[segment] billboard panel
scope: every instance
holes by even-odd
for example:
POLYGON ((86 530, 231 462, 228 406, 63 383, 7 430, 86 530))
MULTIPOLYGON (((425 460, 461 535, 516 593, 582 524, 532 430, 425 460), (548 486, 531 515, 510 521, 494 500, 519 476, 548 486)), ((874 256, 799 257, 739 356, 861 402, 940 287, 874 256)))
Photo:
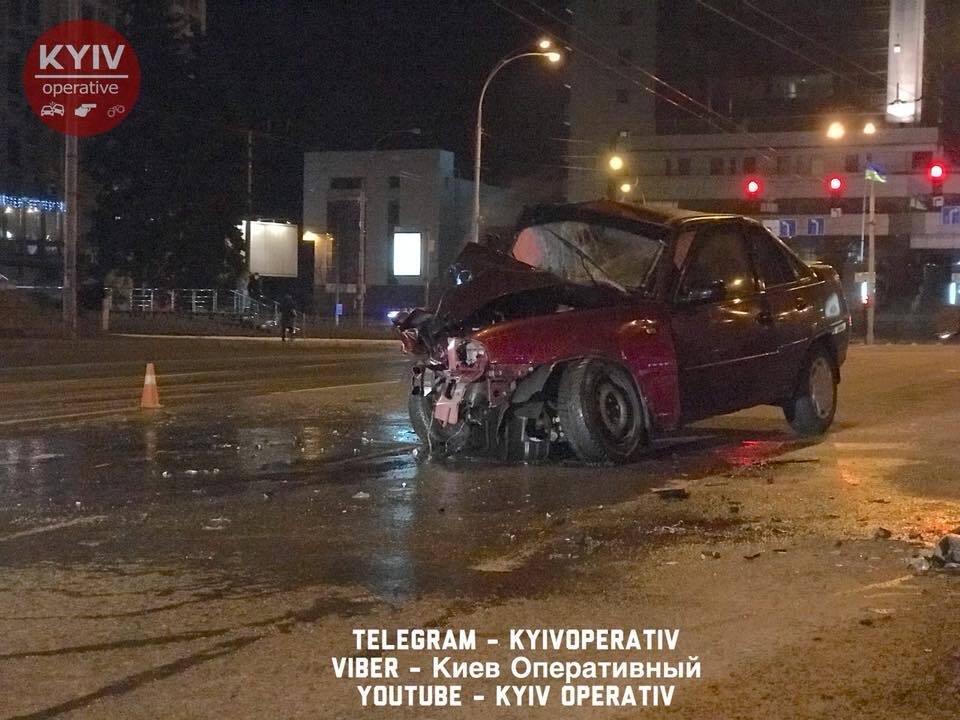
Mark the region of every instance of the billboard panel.
POLYGON ((422 236, 420 232, 394 232, 394 241, 393 274, 398 277, 417 277, 421 276, 422 242, 422 236))
POLYGON ((249 269, 251 273, 257 273, 265 277, 298 277, 298 226, 291 224, 260 221, 250 221, 247 225, 249 229, 249 269))

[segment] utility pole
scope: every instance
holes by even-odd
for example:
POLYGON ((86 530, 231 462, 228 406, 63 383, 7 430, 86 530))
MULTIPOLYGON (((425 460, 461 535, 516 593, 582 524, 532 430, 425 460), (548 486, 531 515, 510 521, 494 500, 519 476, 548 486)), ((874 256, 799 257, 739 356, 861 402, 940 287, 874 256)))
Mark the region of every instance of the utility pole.
POLYGON ((252 219, 253 195, 253 131, 251 128, 247 133, 247 209, 248 219, 252 219))
POLYGON ((358 275, 357 288, 358 294, 359 324, 361 328, 364 326, 365 298, 366 285, 365 280, 366 211, 367 199, 365 184, 365 180, 362 180, 359 201, 359 227, 358 250, 358 275))
MULTIPOLYGON (((71 339, 77 338, 77 257, 79 212, 78 203, 78 138, 76 134, 77 122, 72 114, 68 113, 67 118, 64 148, 64 200, 66 205, 63 244, 63 266, 62 311, 65 336, 71 339)), ((67 19, 72 20, 80 19, 80 0, 67 0, 67 19)), ((79 38, 71 37, 75 45, 79 45, 79 38)))
POLYGON ((874 331, 876 296, 876 253, 875 240, 876 218, 875 214, 876 182, 870 180, 869 199, 868 236, 868 294, 866 340, 867 345, 874 345, 874 331))

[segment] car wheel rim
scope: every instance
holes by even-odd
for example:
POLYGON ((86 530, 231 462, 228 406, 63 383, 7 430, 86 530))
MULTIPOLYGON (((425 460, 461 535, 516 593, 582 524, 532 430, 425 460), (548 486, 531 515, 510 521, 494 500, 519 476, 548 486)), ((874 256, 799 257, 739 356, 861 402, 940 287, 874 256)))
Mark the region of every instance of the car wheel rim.
POLYGON ((634 412, 630 401, 624 389, 614 384, 607 378, 598 388, 599 413, 602 427, 605 435, 613 442, 617 443, 621 442, 630 434, 634 420, 634 412))
POLYGON ((833 410, 835 395, 835 389, 832 369, 824 357, 818 357, 811 366, 810 373, 810 395, 815 412, 820 419, 827 419, 833 410))

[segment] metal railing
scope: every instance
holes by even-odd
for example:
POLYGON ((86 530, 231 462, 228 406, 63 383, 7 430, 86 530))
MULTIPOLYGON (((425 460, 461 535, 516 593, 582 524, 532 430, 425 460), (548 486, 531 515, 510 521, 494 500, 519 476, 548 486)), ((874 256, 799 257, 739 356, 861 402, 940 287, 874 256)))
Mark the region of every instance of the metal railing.
POLYGON ((142 314, 164 313, 229 318, 260 325, 270 322, 278 324, 280 315, 279 302, 255 298, 243 291, 206 288, 186 289, 169 289, 134 287, 109 289, 110 309, 114 311, 142 314))

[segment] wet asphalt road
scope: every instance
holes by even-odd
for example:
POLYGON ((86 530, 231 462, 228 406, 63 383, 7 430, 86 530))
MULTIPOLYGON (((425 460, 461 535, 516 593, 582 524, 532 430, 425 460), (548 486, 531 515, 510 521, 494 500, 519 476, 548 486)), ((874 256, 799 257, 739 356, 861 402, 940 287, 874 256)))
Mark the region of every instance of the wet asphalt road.
MULTIPOLYGON (((960 578, 938 572, 910 574, 904 561, 960 522, 960 360, 954 347, 854 347, 844 374, 836 431, 818 443, 799 443, 770 407, 715 419, 658 442, 645 459, 624 468, 587 468, 567 461, 532 467, 506 466, 469 458, 438 462, 414 456, 415 440, 404 415, 404 360, 386 346, 182 341, 142 341, 52 357, 42 366, 27 353, 0 369, 0 668, 0 717, 78 717, 363 717, 352 683, 332 678, 330 655, 351 654, 351 627, 466 627, 499 638, 511 627, 679 627, 682 652, 701 657, 705 678, 681 682, 673 709, 643 712, 665 717, 950 717, 960 700, 960 578), (145 357, 156 358, 163 411, 134 412, 145 357), (689 487, 690 499, 668 503, 648 491, 672 483, 689 487)), ((386 717, 558 717, 557 711, 480 706, 445 710, 393 709, 376 713, 386 717)), ((567 717, 629 717, 632 710, 565 710, 567 717)), ((470 685, 491 695, 492 679, 470 685)))

